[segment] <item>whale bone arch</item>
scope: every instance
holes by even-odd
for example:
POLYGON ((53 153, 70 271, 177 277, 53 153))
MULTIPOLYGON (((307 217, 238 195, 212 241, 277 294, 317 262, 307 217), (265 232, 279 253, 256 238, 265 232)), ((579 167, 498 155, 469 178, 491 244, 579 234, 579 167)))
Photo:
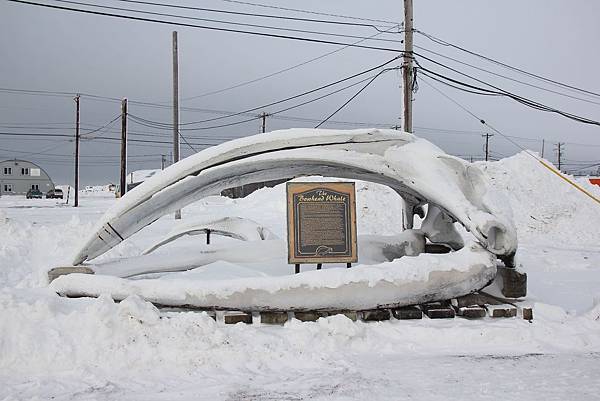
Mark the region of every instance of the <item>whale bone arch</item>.
POLYGON ((317 175, 369 181, 386 185, 399 193, 407 205, 405 220, 412 227, 412 211, 418 206, 426 203, 433 204, 454 220, 460 222, 490 252, 500 257, 513 256, 517 246, 516 231, 507 213, 499 202, 495 202, 494 195, 485 181, 482 171, 477 166, 447 154, 429 142, 411 134, 397 131, 372 129, 349 130, 291 129, 256 135, 231 141, 206 149, 171 166, 130 191, 103 216, 88 239, 78 251, 72 263, 78 264, 101 255, 127 238, 164 215, 170 213, 206 196, 218 194, 224 189, 256 182, 311 175, 317 175))

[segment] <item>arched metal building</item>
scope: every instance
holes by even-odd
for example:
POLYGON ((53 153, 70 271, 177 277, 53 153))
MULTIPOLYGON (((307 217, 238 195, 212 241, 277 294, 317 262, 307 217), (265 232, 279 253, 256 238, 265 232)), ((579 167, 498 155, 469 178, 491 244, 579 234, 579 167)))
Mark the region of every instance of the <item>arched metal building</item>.
POLYGON ((0 195, 25 195, 29 189, 35 188, 45 194, 50 190, 54 189, 54 184, 48 174, 39 166, 34 163, 25 160, 14 159, 8 160, 0 161, 0 195))

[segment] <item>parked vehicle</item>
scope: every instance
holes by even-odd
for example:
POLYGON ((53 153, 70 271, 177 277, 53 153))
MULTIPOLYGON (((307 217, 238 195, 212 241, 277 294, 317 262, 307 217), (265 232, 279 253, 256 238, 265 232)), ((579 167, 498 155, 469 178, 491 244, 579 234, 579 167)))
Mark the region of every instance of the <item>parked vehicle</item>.
POLYGON ((60 189, 52 189, 54 190, 49 190, 46 195, 46 198, 49 199, 63 199, 64 195, 63 196, 63 191, 60 189))
POLYGON ((42 199, 43 195, 41 191, 37 189, 30 189, 26 194, 26 198, 29 199, 35 198, 42 199))

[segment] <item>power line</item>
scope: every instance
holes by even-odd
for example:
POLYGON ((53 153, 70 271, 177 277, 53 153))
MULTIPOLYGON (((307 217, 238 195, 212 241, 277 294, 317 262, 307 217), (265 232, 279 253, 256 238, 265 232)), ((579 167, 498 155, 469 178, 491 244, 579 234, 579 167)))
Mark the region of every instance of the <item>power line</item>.
MULTIPOLYGON (((71 4, 102 9, 130 12, 155 16, 164 17, 180 18, 181 19, 199 21, 222 24, 225 25, 231 25, 265 29, 298 33, 330 36, 344 38, 361 39, 365 39, 364 37, 360 36, 327 32, 316 31, 301 29, 280 27, 264 25, 238 22, 212 19, 208 18, 194 17, 176 14, 162 13, 129 8, 100 5, 76 1, 70 0, 52 0, 56 2, 71 4)), ((402 43, 402 40, 379 38, 373 38, 369 40, 396 43, 402 43)), ((115 0, 118 1, 128 1, 126 0, 115 0)))
POLYGON ((372 24, 340 21, 308 18, 294 17, 279 15, 267 14, 251 13, 235 11, 200 7, 184 6, 180 5, 160 3, 147 1, 131 0, 115 0, 121 2, 154 6, 188 10, 201 11, 233 15, 246 16, 264 18, 307 22, 359 27, 367 27, 372 28, 380 32, 385 32, 376 25, 372 24))
POLYGON ((347 105, 363 91, 382 74, 387 71, 394 70, 399 68, 389 68, 381 71, 374 76, 357 92, 351 97, 332 113, 317 125, 314 128, 318 128, 325 123, 332 117, 345 107, 347 105))
POLYGON ((446 98, 451 101, 477 120, 482 124, 488 127, 514 145, 523 151, 551 172, 599 204, 600 204, 600 199, 576 183, 571 180, 539 158, 523 147, 492 126, 483 119, 479 117, 455 100, 431 84, 424 80, 426 84, 446 98))
MULTIPOLYGON (((218 117, 179 124, 185 126, 189 125, 205 123, 249 113, 258 110, 263 109, 295 99, 327 88, 338 84, 379 69, 393 62, 399 58, 399 55, 383 63, 346 77, 311 90, 263 105, 251 108, 225 116, 218 117)), ((172 124, 144 119, 137 117, 150 124, 156 124, 157 126, 168 127, 172 126, 172 124)))
POLYGON ((561 96, 597 105, 600 105, 600 102, 597 102, 579 97, 556 91, 526 82, 504 75, 485 69, 463 61, 457 59, 429 49, 422 47, 423 46, 414 45, 414 47, 436 55, 446 59, 448 59, 460 64, 465 65, 474 69, 488 73, 492 75, 496 76, 527 86, 531 87, 561 96))
POLYGON ((493 85, 438 62, 428 59, 439 65, 495 89, 496 91, 490 90, 472 85, 456 80, 435 72, 419 65, 419 69, 421 73, 436 81, 467 92, 480 95, 493 96, 503 96, 508 97, 518 102, 535 109, 558 114, 570 119, 583 123, 600 126, 600 122, 583 117, 554 108, 513 93, 493 85), (461 86, 450 85, 447 81, 461 86), (441 79, 440 80, 428 74, 432 74, 441 79))
POLYGON ((38 3, 32 1, 18 0, 6 0, 11 2, 54 9, 96 15, 125 19, 146 22, 156 23, 168 25, 226 32, 238 33, 266 37, 285 39, 307 42, 334 45, 347 45, 351 47, 400 53, 404 52, 399 49, 347 43, 328 40, 309 38, 298 36, 283 35, 263 32, 249 31, 237 29, 223 28, 201 25, 162 20, 135 16, 118 14, 61 6, 48 4, 38 3))
POLYGON ((452 47, 456 49, 478 57, 488 61, 504 67, 538 79, 559 86, 590 95, 596 96, 600 97, 600 93, 587 90, 570 85, 548 78, 538 75, 516 67, 507 64, 467 49, 436 37, 419 30, 414 31, 441 45, 452 47))
POLYGON ((358 44, 364 41, 377 36, 383 32, 379 32, 369 37, 359 40, 349 45, 345 45, 332 51, 328 52, 294 65, 263 76, 234 85, 220 89, 207 92, 194 96, 183 98, 184 101, 191 100, 221 93, 238 88, 270 78, 306 65, 315 61, 322 59, 351 47, 351 45, 358 44))
POLYGON ((398 22, 386 20, 365 18, 366 17, 360 17, 344 15, 340 14, 326 13, 300 9, 289 8, 278 6, 254 3, 244 1, 234 0, 220 0, 225 2, 266 8, 301 13, 324 16, 341 18, 364 21, 384 23, 385 24, 399 24, 398 22))

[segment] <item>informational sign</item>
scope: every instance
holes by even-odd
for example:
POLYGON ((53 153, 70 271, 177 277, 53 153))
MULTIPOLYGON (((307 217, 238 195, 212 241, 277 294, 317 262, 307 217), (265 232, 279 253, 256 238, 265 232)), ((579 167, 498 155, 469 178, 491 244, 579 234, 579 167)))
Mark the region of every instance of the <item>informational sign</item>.
POLYGON ((340 182, 316 182, 310 183, 295 182, 287 184, 288 242, 288 260, 289 264, 314 263, 353 263, 358 261, 356 235, 356 221, 355 188, 354 183, 340 182))

